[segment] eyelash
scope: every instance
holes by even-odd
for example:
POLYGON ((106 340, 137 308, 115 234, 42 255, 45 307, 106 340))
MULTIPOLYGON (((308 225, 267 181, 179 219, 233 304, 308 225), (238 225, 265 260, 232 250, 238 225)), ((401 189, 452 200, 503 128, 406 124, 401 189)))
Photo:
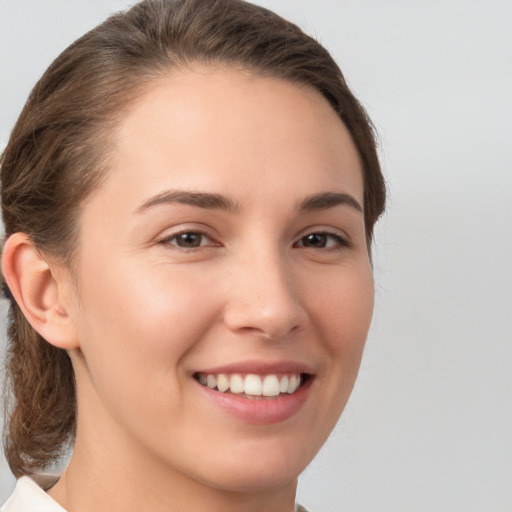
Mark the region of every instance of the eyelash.
MULTIPOLYGON (((188 252, 203 248, 205 247, 220 246, 221 244, 214 241, 212 237, 203 231, 185 230, 160 239, 157 243, 164 245, 171 245, 182 251, 188 252), (200 236, 199 246, 185 247, 172 242, 185 235, 200 236), (205 238, 211 241, 207 244, 203 244, 205 238)), ((293 247, 300 247, 331 251, 336 250, 342 250, 351 247, 352 243, 338 233, 335 233, 327 231, 314 231, 305 235, 293 244, 293 247), (325 243, 328 244, 328 238, 335 241, 334 245, 318 248, 305 246, 304 243, 309 237, 313 237, 315 236, 324 238, 325 243)))

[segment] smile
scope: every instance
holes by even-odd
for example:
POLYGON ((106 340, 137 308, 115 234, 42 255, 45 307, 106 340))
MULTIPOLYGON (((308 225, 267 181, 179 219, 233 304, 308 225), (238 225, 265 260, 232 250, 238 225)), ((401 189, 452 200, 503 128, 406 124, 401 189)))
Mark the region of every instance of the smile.
POLYGON ((255 374, 248 374, 244 376, 241 374, 227 374, 223 373, 215 374, 197 373, 193 376, 200 384, 211 389, 224 393, 229 393, 243 396, 244 394, 247 398, 262 397, 276 397, 283 394, 294 394, 307 379, 308 375, 299 373, 287 374, 282 375, 276 374, 259 375, 255 374))

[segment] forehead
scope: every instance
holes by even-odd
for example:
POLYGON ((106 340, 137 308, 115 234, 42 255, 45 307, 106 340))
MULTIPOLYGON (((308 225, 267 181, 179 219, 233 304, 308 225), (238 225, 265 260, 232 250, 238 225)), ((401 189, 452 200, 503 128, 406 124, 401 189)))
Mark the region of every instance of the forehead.
POLYGON ((295 190, 297 196, 309 195, 317 189, 347 188, 363 203, 362 173, 358 154, 347 129, 323 96, 312 88, 274 78, 257 76, 247 71, 205 67, 176 72, 154 81, 121 121, 114 137, 114 152, 111 164, 113 177, 119 187, 129 179, 135 192, 156 193, 158 188, 181 187, 224 193, 226 186, 232 187, 235 194, 251 193, 257 190, 295 190))

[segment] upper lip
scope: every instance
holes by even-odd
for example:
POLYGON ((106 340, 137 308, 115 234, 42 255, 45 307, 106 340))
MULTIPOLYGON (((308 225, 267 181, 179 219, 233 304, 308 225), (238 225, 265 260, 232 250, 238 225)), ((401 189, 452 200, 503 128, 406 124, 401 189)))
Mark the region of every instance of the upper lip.
POLYGON ((224 365, 208 368, 200 369, 193 373, 212 374, 254 374, 258 375, 279 374, 295 374, 297 373, 310 374, 314 373, 311 366, 301 362, 293 361, 276 361, 272 362, 266 361, 250 360, 230 363, 224 365))

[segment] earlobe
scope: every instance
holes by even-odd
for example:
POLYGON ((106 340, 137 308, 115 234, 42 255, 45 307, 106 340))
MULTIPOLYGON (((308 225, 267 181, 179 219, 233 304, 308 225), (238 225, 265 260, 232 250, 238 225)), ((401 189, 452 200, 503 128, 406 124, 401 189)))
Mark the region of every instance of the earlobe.
POLYGON ((58 270, 56 265, 48 262, 25 233, 15 233, 6 240, 2 255, 2 270, 4 278, 14 298, 28 321, 37 332, 47 341, 57 347, 65 349, 78 348, 78 342, 72 319, 69 315, 65 304, 63 276, 64 272, 58 270))

